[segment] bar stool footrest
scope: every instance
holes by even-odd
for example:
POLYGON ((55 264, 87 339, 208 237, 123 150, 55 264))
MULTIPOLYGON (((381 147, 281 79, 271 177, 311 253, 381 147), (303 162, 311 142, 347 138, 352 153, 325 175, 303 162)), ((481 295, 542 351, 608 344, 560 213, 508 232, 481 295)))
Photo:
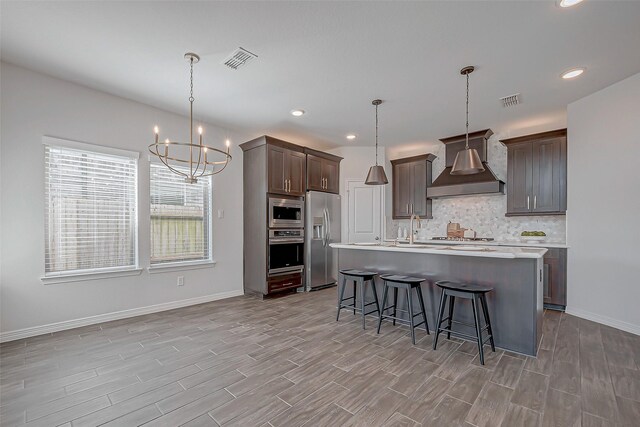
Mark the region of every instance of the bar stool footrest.
POLYGON ((436 333, 447 333, 461 338, 465 338, 473 341, 477 341, 477 336, 473 335, 471 335, 447 329, 439 328, 436 333))

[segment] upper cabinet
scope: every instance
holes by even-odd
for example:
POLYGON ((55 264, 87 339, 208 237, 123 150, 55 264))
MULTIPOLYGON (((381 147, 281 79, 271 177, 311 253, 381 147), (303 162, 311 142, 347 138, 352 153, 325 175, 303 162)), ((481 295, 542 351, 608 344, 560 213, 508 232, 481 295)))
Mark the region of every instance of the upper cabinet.
POLYGON ((427 188, 431 185, 432 179, 432 161, 437 157, 432 154, 426 154, 407 158, 391 160, 392 168, 392 177, 393 219, 401 219, 410 218, 413 213, 421 218, 426 219, 432 218, 431 208, 432 204, 431 200, 427 198, 427 188))
POLYGON ((307 189, 311 191, 319 191, 339 194, 339 166, 342 158, 340 157, 306 148, 305 151, 307 155, 306 161, 307 163, 307 189))
POLYGON ((303 147, 265 135, 254 139, 240 145, 243 153, 245 168, 251 164, 251 170, 244 171, 260 177, 264 184, 262 191, 266 190, 269 193, 297 196, 303 196, 306 190, 306 157, 303 147))
POLYGON ((268 152, 268 163, 267 167, 268 173, 268 193, 275 193, 299 196, 304 194, 305 190, 306 167, 305 154, 301 151, 277 145, 268 144, 267 148, 268 152))
POLYGON ((507 196, 507 216, 530 215, 557 215, 566 213, 567 175, 567 134, 566 129, 552 131, 502 140, 508 151, 507 196))
POLYGON ((265 188, 268 193, 296 196, 303 196, 307 190, 323 191, 333 193, 339 193, 339 166, 341 157, 304 147, 265 135, 239 145, 243 151, 245 160, 251 157, 256 159, 245 162, 245 167, 251 166, 251 171, 244 171, 264 177, 265 188), (256 165, 261 165, 261 169, 257 169, 256 165))

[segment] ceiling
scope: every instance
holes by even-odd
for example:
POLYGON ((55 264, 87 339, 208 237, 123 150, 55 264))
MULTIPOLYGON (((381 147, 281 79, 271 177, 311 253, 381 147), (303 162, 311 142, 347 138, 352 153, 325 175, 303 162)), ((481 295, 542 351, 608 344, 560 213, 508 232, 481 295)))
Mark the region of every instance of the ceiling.
MULTIPOLYGON (((129 1, 117 2, 29 2, 4 0, 1 4, 2 60, 184 115, 188 113, 188 66, 182 55, 188 51, 198 52, 202 59, 195 69, 195 115, 200 119, 256 135, 266 134, 316 146, 373 144, 374 110, 370 100, 380 97, 380 144, 390 147, 411 146, 464 132, 465 81, 458 71, 467 64, 478 67, 471 77, 470 130, 487 128, 516 135, 532 129, 564 125, 567 104, 640 71, 640 1, 586 1, 573 8, 560 9, 554 1, 468 2, 196 2, 178 1, 156 2, 129 1), (244 68, 234 71, 221 64, 239 45, 260 56, 244 68), (583 77, 563 82, 560 73, 574 66, 588 67, 583 77), (512 108, 502 108, 499 97, 521 92, 522 104, 512 108), (296 107, 308 112, 298 119, 288 113, 296 107), (346 141, 345 134, 353 132, 359 136, 354 142, 346 141)), ((140 123, 151 130, 155 123, 140 123)))

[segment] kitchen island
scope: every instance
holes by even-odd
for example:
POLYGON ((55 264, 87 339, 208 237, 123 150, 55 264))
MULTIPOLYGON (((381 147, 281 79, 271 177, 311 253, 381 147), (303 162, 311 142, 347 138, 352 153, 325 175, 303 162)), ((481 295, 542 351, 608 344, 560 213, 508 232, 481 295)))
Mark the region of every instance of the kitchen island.
MULTIPOLYGON (((422 286, 430 328, 435 328, 437 311, 440 298, 440 289, 434 284, 439 280, 451 280, 491 286, 495 289, 487 296, 495 343, 497 347, 535 357, 542 335, 543 299, 542 279, 544 248, 522 247, 446 245, 417 244, 411 245, 397 245, 389 243, 360 244, 333 243, 332 247, 338 249, 338 264, 340 269, 347 268, 376 271, 381 274, 390 273, 423 277, 425 281, 422 286)), ((470 301, 456 300, 454 319, 464 322, 473 323, 470 301)), ((474 330, 463 325, 454 325, 452 329, 469 334, 474 330)), ((398 308, 406 308, 406 303, 400 292, 398 308)), ((382 295, 382 280, 377 281, 378 295, 382 295)))

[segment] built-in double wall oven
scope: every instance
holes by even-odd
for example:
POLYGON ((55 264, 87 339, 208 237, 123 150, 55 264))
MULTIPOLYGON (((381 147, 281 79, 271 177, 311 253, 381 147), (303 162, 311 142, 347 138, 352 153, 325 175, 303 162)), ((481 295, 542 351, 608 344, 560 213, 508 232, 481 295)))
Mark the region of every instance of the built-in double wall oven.
POLYGON ((295 273, 301 273, 304 269, 304 229, 300 228, 298 229, 273 229, 269 230, 268 260, 268 272, 269 276, 274 276, 295 273))

